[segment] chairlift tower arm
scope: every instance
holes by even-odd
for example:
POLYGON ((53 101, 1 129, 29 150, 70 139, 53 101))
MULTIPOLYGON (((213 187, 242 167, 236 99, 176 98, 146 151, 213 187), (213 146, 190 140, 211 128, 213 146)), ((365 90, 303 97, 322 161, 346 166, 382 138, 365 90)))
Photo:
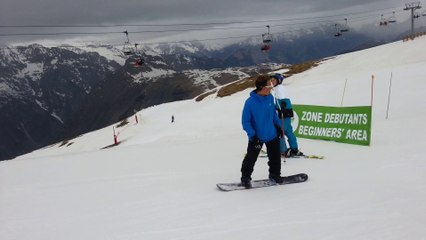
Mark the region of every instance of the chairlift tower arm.
POLYGON ((421 8, 420 3, 421 2, 412 2, 410 3, 406 3, 405 6, 407 6, 403 9, 406 10, 411 10, 411 35, 415 34, 414 33, 414 22, 415 16, 414 12, 416 9, 420 9, 421 8))

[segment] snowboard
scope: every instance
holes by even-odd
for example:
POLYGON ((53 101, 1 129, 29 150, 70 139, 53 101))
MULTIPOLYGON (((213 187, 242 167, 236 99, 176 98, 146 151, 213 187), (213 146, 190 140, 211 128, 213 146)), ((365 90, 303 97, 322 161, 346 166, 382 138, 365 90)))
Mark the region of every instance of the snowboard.
POLYGON ((268 179, 263 179, 255 180, 251 181, 252 187, 250 188, 246 188, 242 186, 240 182, 230 183, 218 183, 217 186, 219 190, 224 191, 228 191, 245 190, 259 188, 274 186, 284 185, 287 184, 298 183, 307 181, 308 177, 308 175, 304 173, 300 173, 294 175, 284 176, 284 182, 280 184, 273 182, 268 179))

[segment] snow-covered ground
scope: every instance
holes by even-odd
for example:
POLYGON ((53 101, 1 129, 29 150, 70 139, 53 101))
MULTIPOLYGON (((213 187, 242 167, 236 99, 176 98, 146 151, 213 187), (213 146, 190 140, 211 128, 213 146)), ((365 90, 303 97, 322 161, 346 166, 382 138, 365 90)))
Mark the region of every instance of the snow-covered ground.
MULTIPOLYGON (((426 163, 425 158, 426 84, 424 72, 426 68, 426 36, 407 42, 398 42, 358 52, 338 56, 322 62, 318 67, 286 79, 285 83, 295 104, 341 106, 370 105, 371 78, 374 74, 374 92, 371 146, 367 147, 324 141, 298 139, 301 150, 309 154, 326 155, 325 160, 289 159, 282 166, 282 175, 306 172, 310 178, 306 183, 234 192, 221 192, 216 189, 215 183, 239 181, 240 166, 248 142, 240 124, 241 111, 250 89, 222 99, 211 96, 200 102, 189 100, 165 104, 149 108, 137 113, 139 124, 131 117, 127 126, 117 128, 119 146, 101 149, 113 143, 113 126, 72 139, 64 146, 57 144, 0 164, 0 238, 5 240, 20 239, 42 240, 85 239, 89 240, 168 239, 196 240, 205 239, 255 240, 264 239, 334 239, 339 240, 358 239, 426 239, 426 163), (391 75, 392 83, 389 116, 386 120, 386 111, 391 75), (346 81, 346 88, 343 102, 342 95, 346 81), (172 114, 176 122, 171 123, 172 114)), ((267 160, 260 158, 255 167, 254 178, 265 178, 267 174, 267 160)))

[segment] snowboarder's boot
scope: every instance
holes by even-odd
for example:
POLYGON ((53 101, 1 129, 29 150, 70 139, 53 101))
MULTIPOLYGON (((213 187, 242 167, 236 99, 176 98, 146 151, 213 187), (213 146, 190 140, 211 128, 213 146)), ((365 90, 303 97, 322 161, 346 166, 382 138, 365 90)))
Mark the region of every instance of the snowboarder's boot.
POLYGON ((304 154, 296 148, 297 149, 291 149, 291 155, 294 156, 303 156, 304 154))
POLYGON ((297 157, 304 156, 304 154, 296 148, 297 149, 288 149, 285 154, 285 156, 289 158, 292 157, 297 157))
POLYGON ((251 178, 249 177, 241 177, 241 185, 245 187, 246 189, 251 188, 252 184, 251 186, 251 178))
POLYGON ((284 178, 278 175, 274 175, 270 174, 269 176, 269 180, 273 183, 278 184, 282 184, 284 182, 284 178))

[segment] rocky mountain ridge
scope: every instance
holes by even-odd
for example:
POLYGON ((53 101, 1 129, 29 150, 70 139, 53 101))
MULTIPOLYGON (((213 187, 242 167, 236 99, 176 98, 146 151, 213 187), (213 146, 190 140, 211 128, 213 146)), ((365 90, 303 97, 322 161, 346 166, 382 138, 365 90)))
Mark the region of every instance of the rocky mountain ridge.
POLYGON ((92 88, 115 70, 121 66, 115 62, 109 61, 95 53, 81 53, 55 48, 50 49, 39 45, 31 45, 27 47, 4 48, 0 50, 0 109, 1 113, 0 124, 2 135, 0 142, 0 159, 6 159, 11 156, 38 148, 58 140, 57 133, 72 116, 73 112, 78 109, 92 88))
POLYGON ((142 108, 166 102, 192 98, 206 90, 258 73, 257 69, 262 67, 211 69, 224 64, 218 64, 207 57, 181 54, 156 55, 156 53, 136 55, 125 58, 118 49, 110 48, 97 49, 100 52, 69 46, 48 48, 37 44, 27 46, 0 48, 0 109, 1 113, 0 128, 3 136, 0 141, 0 159, 7 159, 61 140, 65 137, 75 136, 117 121, 142 108), (134 66, 134 61, 141 56, 147 62, 140 67, 134 66), (105 57, 100 54, 110 55, 105 57))

